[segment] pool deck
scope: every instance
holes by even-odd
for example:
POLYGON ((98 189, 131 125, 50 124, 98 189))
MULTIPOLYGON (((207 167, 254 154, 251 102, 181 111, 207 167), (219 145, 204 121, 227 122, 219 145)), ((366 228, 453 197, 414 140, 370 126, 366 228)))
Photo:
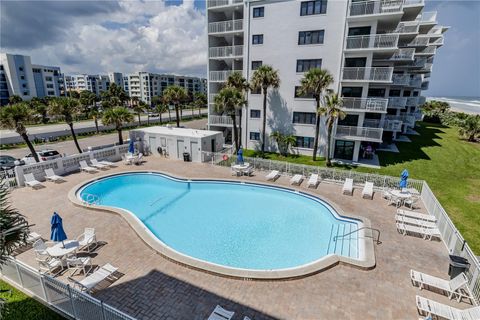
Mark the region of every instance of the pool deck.
MULTIPOLYGON (((188 163, 151 157, 147 157, 147 162, 139 166, 127 166, 119 163, 118 167, 92 174, 76 173, 66 176, 67 182, 58 184, 44 182, 45 188, 34 190, 27 188, 15 189, 11 195, 12 204, 34 225, 31 229, 48 238, 50 230, 50 218, 53 211, 57 211, 62 216, 66 233, 71 239, 81 234, 85 227, 94 227, 101 245, 90 254, 94 265, 102 265, 107 262, 117 267, 123 275, 109 286, 97 291, 94 296, 128 314, 140 319, 206 319, 217 304, 235 312, 234 320, 247 316, 255 319, 418 319, 415 303, 416 294, 463 309, 471 306, 466 303, 458 303, 443 295, 414 287, 410 281, 409 270, 414 269, 448 279, 447 273, 449 261, 447 249, 441 241, 426 241, 416 237, 401 235, 396 231, 394 217, 396 208, 389 206, 378 192, 372 200, 361 199, 361 190, 356 189, 353 196, 342 195, 340 185, 320 183, 317 189, 307 189, 305 180, 298 189, 316 195, 339 208, 347 215, 361 216, 369 219, 373 227, 381 230, 381 245, 375 245, 376 267, 371 270, 363 270, 346 265, 339 265, 303 278, 291 280, 257 280, 249 281, 229 278, 186 267, 163 257, 141 240, 123 217, 113 213, 96 211, 76 206, 66 197, 73 187, 92 178, 117 172, 144 170, 158 170, 177 177, 194 178, 236 179, 266 183, 265 172, 255 172, 253 177, 236 178, 231 176, 229 168, 217 167, 207 164, 188 163)), ((32 249, 17 255, 17 259, 37 268, 32 249)), ((289 177, 280 177, 273 185, 290 187, 289 177)), ((65 281, 68 271, 57 278, 65 281)))

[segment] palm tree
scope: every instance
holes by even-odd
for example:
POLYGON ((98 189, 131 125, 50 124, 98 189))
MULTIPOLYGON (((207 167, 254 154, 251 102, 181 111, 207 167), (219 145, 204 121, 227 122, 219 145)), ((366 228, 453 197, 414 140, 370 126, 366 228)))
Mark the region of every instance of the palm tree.
POLYGON ((253 74, 250 83, 250 87, 254 90, 262 90, 263 96, 263 115, 262 138, 261 151, 263 154, 265 150, 266 130, 266 120, 267 98, 268 90, 270 87, 274 88, 278 88, 280 84, 280 80, 279 78, 278 71, 273 69, 270 65, 263 65, 256 69, 253 74))
POLYGON ((238 134, 237 124, 236 120, 237 114, 237 108, 241 108, 245 104, 245 100, 242 92, 235 88, 231 87, 223 87, 215 97, 214 101, 215 105, 215 111, 219 113, 224 113, 228 115, 232 118, 233 128, 233 141, 235 145, 236 152, 238 152, 240 145, 240 137, 238 134))
POLYGON ((180 127, 180 122, 179 107, 181 102, 185 101, 188 96, 187 91, 183 88, 179 86, 175 85, 171 85, 173 86, 169 86, 163 91, 163 96, 165 100, 168 104, 173 104, 175 108, 176 116, 176 123, 177 127, 180 127))
POLYGON ((37 115, 41 117, 41 122, 45 124, 48 122, 47 111, 47 107, 44 100, 42 98, 34 97, 28 102, 29 107, 34 110, 37 115))
POLYGON ((318 146, 318 141, 320 126, 320 113, 318 113, 320 106, 320 101, 328 86, 332 84, 334 80, 333 77, 327 70, 318 68, 312 68, 305 74, 301 81, 301 85, 297 93, 297 94, 302 95, 307 95, 312 94, 316 102, 316 122, 314 143, 313 154, 313 160, 315 161, 317 156, 318 146))
POLYGON ((74 142, 79 153, 83 153, 79 145, 74 129, 73 124, 75 115, 79 114, 81 110, 79 101, 77 99, 68 97, 57 97, 59 98, 52 99, 49 103, 49 112, 54 115, 63 116, 65 121, 68 125, 70 129, 74 142))
MULTIPOLYGON (((337 118, 341 119, 345 118, 346 114, 341 108, 343 104, 342 98, 336 93, 330 93, 325 96, 325 101, 324 105, 320 107, 317 111, 317 115, 324 116, 326 117, 327 139, 325 155, 326 155, 326 165, 331 166, 330 152, 331 138, 334 124, 337 118)), ((319 117, 316 118, 319 119, 319 117)))
POLYGON ((123 88, 122 88, 114 83, 113 83, 109 86, 108 90, 101 92, 102 107, 107 108, 113 107, 121 105, 124 106, 126 101, 129 99, 128 95, 123 88))
POLYGON ((480 115, 469 115, 465 120, 460 122, 460 125, 459 132, 462 137, 466 138, 471 142, 475 142, 477 137, 480 137, 480 115))
POLYGON ((204 93, 198 92, 194 94, 194 104, 196 108, 198 108, 199 113, 199 117, 201 117, 201 109, 205 107, 207 104, 207 97, 204 93))
POLYGON ((102 117, 100 110, 96 107, 95 107, 91 109, 89 113, 89 116, 93 118, 95 124, 96 130, 97 135, 99 132, 98 120, 102 117))
POLYGON ((87 90, 84 90, 80 92, 80 94, 79 101, 84 108, 84 112, 87 118, 89 115, 90 111, 95 105, 97 97, 94 93, 87 90))
POLYGON ((22 102, 23 102, 23 100, 20 96, 16 95, 13 95, 9 97, 9 104, 16 104, 22 102))
POLYGON ((158 104, 156 105, 155 106, 155 110, 159 115, 159 123, 162 124, 162 113, 166 112, 168 110, 168 106, 164 104, 158 104))
MULTIPOLYGON (((229 75, 226 82, 226 86, 233 87, 240 91, 245 97, 250 87, 250 86, 247 80, 243 77, 242 73, 238 71, 234 71, 233 73, 229 75)), ((242 109, 241 107, 238 111, 239 121, 240 127, 239 132, 239 137, 241 137, 242 125, 242 109)), ((246 108, 248 108, 248 104, 246 101, 245 104, 246 108)))
POLYGON ((125 123, 129 123, 133 121, 134 117, 132 113, 128 109, 124 107, 113 107, 115 108, 110 108, 103 112, 102 123, 105 125, 114 125, 118 133, 119 141, 119 145, 123 144, 122 130, 125 123))
POLYGON ((285 135, 278 131, 277 131, 270 133, 270 137, 272 137, 277 143, 279 151, 281 155, 287 156, 290 148, 290 146, 294 146, 296 144, 296 140, 295 136, 291 135, 285 135))
POLYGON ((132 110, 137 114, 138 118, 138 125, 141 126, 141 115, 145 110, 145 104, 143 104, 137 101, 136 104, 133 105, 132 110))
POLYGON ((0 126, 3 128, 16 131, 23 139, 27 145, 30 151, 36 162, 40 162, 38 156, 32 144, 29 139, 27 130, 24 124, 32 119, 32 112, 27 103, 21 102, 22 103, 13 104, 5 106, 0 109, 0 126))

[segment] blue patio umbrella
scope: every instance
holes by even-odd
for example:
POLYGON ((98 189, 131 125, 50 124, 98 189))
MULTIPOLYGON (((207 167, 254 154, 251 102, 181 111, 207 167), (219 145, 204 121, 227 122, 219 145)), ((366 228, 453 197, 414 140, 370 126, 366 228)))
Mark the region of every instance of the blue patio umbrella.
POLYGON ((401 179, 399 185, 400 188, 406 188, 407 186, 407 181, 409 174, 407 170, 408 169, 404 169, 401 174, 401 179))
POLYGON ((67 236, 63 228, 62 219, 55 211, 51 219, 51 234, 50 239, 57 242, 62 241, 62 242, 67 239, 67 236))
POLYGON ((237 154, 237 164, 242 164, 244 163, 243 154, 243 150, 244 149, 240 148, 237 154))
POLYGON ((134 140, 132 139, 130 139, 128 151, 129 153, 133 154, 135 153, 135 149, 134 140))

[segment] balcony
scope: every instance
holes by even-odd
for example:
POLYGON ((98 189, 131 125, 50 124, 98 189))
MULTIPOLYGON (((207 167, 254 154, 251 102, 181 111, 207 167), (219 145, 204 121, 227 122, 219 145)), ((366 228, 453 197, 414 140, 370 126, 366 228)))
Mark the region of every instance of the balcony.
POLYGON ((392 82, 393 67, 362 67, 358 68, 354 67, 347 67, 342 69, 342 80, 347 82, 352 81, 357 81, 380 82, 392 82))
MULTIPOLYGON (((209 116, 208 120, 210 125, 221 126, 228 127, 232 127, 233 125, 233 120, 231 116, 230 116, 210 115, 209 116)), ((238 127, 240 125, 239 120, 240 120, 239 117, 236 117, 236 123, 238 127)))
POLYGON ((414 59, 415 49, 413 48, 404 48, 402 49, 398 49, 394 54, 389 60, 392 61, 409 61, 414 59))
POLYGON ((338 125, 335 134, 335 138, 340 139, 354 140, 363 141, 382 142, 383 129, 381 128, 358 127, 354 126, 344 126, 338 125))
POLYGON ((411 47, 423 47, 428 46, 429 40, 429 38, 427 37, 416 37, 414 40, 404 46, 411 47))
POLYGON ((410 75, 408 74, 393 74, 392 79, 392 84, 395 85, 401 86, 405 86, 409 85, 410 79, 410 75))
POLYGON ((214 93, 216 94, 209 94, 208 98, 209 96, 209 99, 208 100, 210 104, 214 104, 214 102, 215 96, 218 94, 214 93))
POLYGON ((435 11, 431 11, 433 12, 424 12, 417 17, 416 21, 419 21, 420 24, 434 24, 438 23, 436 22, 437 12, 435 11))
POLYGON ((402 13, 403 0, 382 0, 380 1, 363 1, 351 2, 349 10, 349 16, 352 17, 370 15, 385 14, 398 13, 402 13))
POLYGON ((343 108, 350 111, 362 111, 371 112, 386 113, 388 103, 388 99, 378 98, 363 98, 347 97, 343 97, 343 108))
POLYGON ((426 100, 427 99, 423 96, 419 96, 418 99, 418 105, 420 106, 424 104, 425 104, 426 100))
POLYGON ((398 108, 402 109, 405 108, 407 100, 407 98, 403 97, 391 97, 387 99, 389 100, 388 104, 388 108, 398 108))
POLYGON ((404 6, 423 6, 424 4, 424 0, 404 0, 404 6))
POLYGON ((400 121, 406 124, 411 127, 413 127, 415 124, 416 119, 414 115, 409 113, 403 113, 405 114, 397 115, 386 115, 385 119, 389 121, 400 121))
POLYGON ((235 46, 215 47, 211 47, 209 50, 209 57, 212 58, 232 58, 241 57, 243 54, 243 45, 239 45, 235 46))
POLYGON ((407 97, 406 106, 417 106, 418 102, 418 97, 407 97))
POLYGON ((210 81, 215 82, 225 82, 229 75, 236 71, 242 72, 242 70, 225 70, 223 71, 210 71, 209 78, 210 81))
POLYGON ((415 55, 426 56, 431 56, 436 54, 436 46, 429 46, 424 49, 420 51, 417 51, 416 50, 415 55))
POLYGON ((232 20, 216 22, 212 22, 208 24, 208 32, 209 34, 222 33, 238 31, 242 31, 243 29, 243 19, 235 19, 237 20, 232 20))
POLYGON ((420 75, 415 75, 410 79, 409 86, 416 88, 420 88, 422 84, 422 76, 420 75))
POLYGON ((396 49, 398 45, 399 34, 381 34, 373 35, 351 36, 347 36, 346 50, 351 51, 361 49, 359 50, 380 49, 396 49))
POLYGON ((423 90, 428 90, 429 86, 429 81, 426 81, 422 82, 420 87, 422 91, 423 90))
POLYGON ((383 128, 383 130, 388 131, 401 131, 402 124, 402 120, 387 120, 369 119, 365 119, 364 121, 364 125, 365 127, 374 128, 383 128))
POLYGON ((417 22, 411 23, 413 22, 400 22, 396 29, 392 32, 394 33, 405 34, 409 34, 418 33, 419 31, 419 23, 417 22))
POLYGON ((238 4, 243 2, 243 0, 207 0, 207 8, 211 8, 215 7, 231 5, 238 4))

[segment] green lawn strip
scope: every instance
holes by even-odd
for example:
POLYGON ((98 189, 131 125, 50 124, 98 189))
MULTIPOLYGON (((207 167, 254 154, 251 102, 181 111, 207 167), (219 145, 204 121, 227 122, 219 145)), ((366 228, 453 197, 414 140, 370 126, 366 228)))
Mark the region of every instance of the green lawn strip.
POLYGON ((2 320, 46 320, 44 319, 53 320, 59 320, 66 319, 46 306, 29 296, 0 280, 0 298, 6 299, 7 312, 2 320), (7 291, 7 290, 11 290, 11 294, 7 291))

